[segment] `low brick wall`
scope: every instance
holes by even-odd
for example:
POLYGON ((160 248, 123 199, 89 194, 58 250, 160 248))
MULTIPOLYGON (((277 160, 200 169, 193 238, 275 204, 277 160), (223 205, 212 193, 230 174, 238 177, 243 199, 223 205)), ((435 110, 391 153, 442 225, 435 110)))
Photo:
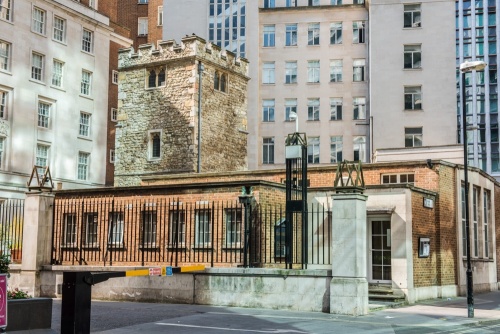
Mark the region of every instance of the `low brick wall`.
MULTIPOLYGON (((150 276, 134 277, 112 278, 107 281, 94 285, 92 289, 92 298, 101 300, 176 303, 278 309, 302 311, 329 312, 331 270, 291 270, 275 269, 207 268, 204 272, 175 274, 170 277, 150 276)), ((94 267, 53 266, 41 272, 42 283, 41 292, 45 297, 60 297, 63 272, 68 271, 82 270, 94 272, 101 271, 120 271, 138 269, 129 267, 116 267, 110 268, 94 267)))

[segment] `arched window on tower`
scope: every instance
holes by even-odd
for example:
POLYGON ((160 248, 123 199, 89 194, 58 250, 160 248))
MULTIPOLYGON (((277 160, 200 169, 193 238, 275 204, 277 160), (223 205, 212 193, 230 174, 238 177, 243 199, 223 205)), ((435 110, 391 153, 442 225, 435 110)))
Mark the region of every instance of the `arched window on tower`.
POLYGON ((161 68, 161 69, 158 75, 158 86, 165 86, 165 72, 164 68, 161 68))
POLYGON ((156 73, 154 69, 152 69, 149 74, 148 84, 148 88, 152 88, 156 87, 156 73))
POLYGON ((214 78, 214 89, 219 90, 219 72, 217 71, 215 71, 214 78))
POLYGON ((227 75, 225 74, 221 74, 220 81, 220 89, 222 92, 226 92, 227 75))

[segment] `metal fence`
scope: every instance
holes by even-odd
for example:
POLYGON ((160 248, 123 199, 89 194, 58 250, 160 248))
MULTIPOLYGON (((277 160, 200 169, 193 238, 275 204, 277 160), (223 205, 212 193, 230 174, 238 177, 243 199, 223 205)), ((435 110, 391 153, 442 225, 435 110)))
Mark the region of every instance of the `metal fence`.
POLYGON ((24 200, 16 199, 9 199, 0 203, 0 253, 3 255, 9 255, 12 263, 21 263, 22 259, 22 246, 23 236, 24 214, 24 200))
POLYGON ((299 224, 293 227, 293 246, 285 245, 285 228, 286 224, 284 207, 252 205, 247 213, 239 202, 198 202, 188 203, 170 198, 140 198, 131 199, 101 198, 84 198, 56 199, 54 207, 54 222, 52 264, 79 265, 146 265, 165 264, 174 266, 197 263, 213 266, 240 266, 246 263, 254 267, 277 266, 285 266, 286 253, 292 251, 293 264, 300 267, 309 264, 330 264, 331 215, 321 206, 309 206, 309 227, 304 227, 299 224))

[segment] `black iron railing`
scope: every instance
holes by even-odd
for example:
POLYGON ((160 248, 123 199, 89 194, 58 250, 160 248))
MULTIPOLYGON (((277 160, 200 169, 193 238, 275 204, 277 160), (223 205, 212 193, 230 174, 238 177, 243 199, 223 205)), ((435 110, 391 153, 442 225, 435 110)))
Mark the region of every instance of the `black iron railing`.
MULTIPOLYGON (((248 221, 245 225, 245 207, 236 201, 220 202, 201 201, 190 203, 183 202, 177 199, 153 197, 143 197, 131 199, 101 198, 84 198, 56 199, 54 207, 54 223, 52 264, 85 265, 159 265, 163 264, 176 266, 185 264, 202 263, 208 266, 243 266, 246 249, 248 266, 258 267, 285 265, 286 252, 285 231, 285 209, 279 205, 271 206, 253 205, 248 208, 248 221)), ((294 253, 293 264, 300 267, 303 252, 308 251, 309 264, 330 264, 330 214, 320 204, 309 208, 309 225, 307 233, 302 234, 302 227, 300 223, 295 224, 293 245, 294 253), (302 235, 307 235, 309 246, 307 250, 303 250, 302 235)))

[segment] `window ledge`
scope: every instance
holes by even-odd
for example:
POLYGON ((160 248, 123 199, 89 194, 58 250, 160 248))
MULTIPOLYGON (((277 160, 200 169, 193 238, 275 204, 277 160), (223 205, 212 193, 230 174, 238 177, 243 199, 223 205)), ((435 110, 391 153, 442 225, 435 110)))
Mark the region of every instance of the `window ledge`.
POLYGON ((286 83, 285 81, 284 85, 294 85, 295 86, 299 84, 296 82, 286 83))
POLYGON ((86 136, 78 135, 77 138, 83 140, 91 142, 92 140, 92 138, 88 136, 86 136))
POLYGON ((80 50, 81 52, 90 56, 95 57, 94 53, 93 52, 89 52, 82 50, 80 50))
POLYGON ((308 82, 305 84, 310 85, 320 85, 320 82, 308 82))
POLYGON ((7 70, 0 69, 0 73, 6 74, 7 75, 11 75, 12 77, 12 72, 11 72, 7 70))
POLYGON ((0 21, 11 24, 11 25, 15 25, 14 24, 12 20, 7 20, 2 18, 1 20, 0 18, 0 21))
POLYGON ((52 88, 63 92, 67 92, 66 91, 64 88, 52 85, 49 86, 52 88))
POLYGON ((159 251, 160 249, 160 247, 156 245, 145 245, 147 246, 140 245, 139 248, 140 250, 147 251, 159 251))
POLYGON ((154 158, 148 157, 147 161, 150 162, 159 162, 161 161, 161 157, 159 158, 154 158))
POLYGON ((81 249, 92 251, 100 251, 100 247, 97 245, 85 245, 81 247, 83 248, 81 249))
POLYGON ((92 96, 88 95, 85 95, 80 93, 79 96, 86 99, 93 101, 94 100, 92 96))
POLYGON ((421 71, 422 69, 422 67, 417 67, 419 68, 403 68, 403 71, 421 71))
POLYGON ((149 91, 153 90, 157 90, 163 88, 167 87, 165 86, 167 85, 161 85, 163 86, 149 87, 145 87, 145 90, 149 91))
POLYGON ((422 112, 425 110, 421 109, 404 109, 403 112, 422 112))
POLYGON ((30 78, 29 81, 40 85, 46 86, 45 82, 44 82, 40 80, 35 80, 37 79, 30 78))
POLYGON ((197 244, 199 245, 195 245, 190 249, 197 250, 213 250, 213 248, 211 244, 202 245, 204 244, 197 244))
POLYGON ((67 46, 67 44, 66 40, 62 41, 60 41, 56 39, 52 38, 52 41, 62 45, 67 46))
POLYGON ((342 84, 345 82, 341 81, 329 81, 329 83, 334 84, 342 84))
POLYGON ((76 245, 63 245, 59 248, 66 250, 77 250, 80 248, 76 245))
POLYGON ((114 249, 112 250, 126 250, 126 248, 124 244, 109 244, 108 242, 107 247, 108 250, 114 249))
POLYGON ((32 29, 31 28, 31 32, 39 36, 47 38, 46 32, 45 34, 35 31, 32 29))

